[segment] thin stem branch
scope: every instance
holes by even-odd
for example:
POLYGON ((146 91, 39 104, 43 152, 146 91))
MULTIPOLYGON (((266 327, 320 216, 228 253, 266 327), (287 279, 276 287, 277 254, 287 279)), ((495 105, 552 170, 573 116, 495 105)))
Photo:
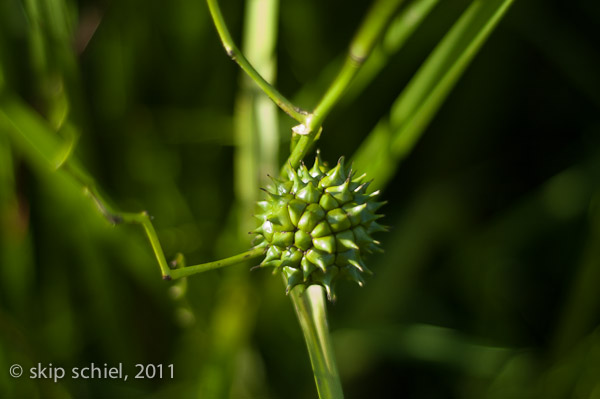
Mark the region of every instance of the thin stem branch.
POLYGON ((71 162, 71 159, 67 159, 63 164, 63 169, 70 173, 82 186, 86 194, 92 199, 103 216, 110 222, 114 224, 128 223, 131 224, 138 224, 142 226, 151 245, 153 252, 161 270, 162 278, 166 280, 171 280, 171 271, 168 265, 161 245, 154 227, 151 221, 151 218, 147 211, 136 213, 123 212, 112 209, 104 198, 100 194, 93 179, 74 162, 71 162))
POLYGON ((357 32, 350 45, 346 60, 341 70, 325 92, 312 114, 307 117, 302 127, 303 135, 298 141, 284 167, 296 168, 309 150, 312 144, 318 139, 322 124, 326 117, 338 102, 372 51, 379 38, 400 4, 403 0, 378 0, 371 8, 361 26, 357 32))
POLYGON ((95 181, 74 158, 72 148, 65 158, 63 149, 64 145, 43 119, 15 97, 0 98, 0 131, 6 131, 14 143, 21 148, 23 153, 28 157, 30 162, 44 169, 62 173, 72 179, 93 201, 102 215, 111 223, 115 224, 128 223, 141 225, 150 242, 156 259, 159 264, 163 279, 168 280, 184 277, 201 272, 231 265, 262 255, 265 251, 261 248, 256 248, 241 254, 218 261, 188 267, 181 269, 171 270, 168 265, 159 239, 148 212, 144 211, 137 213, 122 212, 112 208, 97 188, 95 181))
POLYGON ((207 0, 210 13, 224 48, 228 56, 240 66, 246 73, 261 89, 261 90, 285 112, 294 119, 301 123, 305 123, 308 113, 293 104, 274 87, 262 77, 262 75, 254 68, 235 44, 230 34, 226 25, 219 6, 217 0, 207 0))
POLYGON ((171 270, 170 274, 172 279, 177 279, 189 276, 195 274, 237 264, 263 255, 265 250, 264 248, 253 248, 253 249, 237 255, 216 261, 191 266, 187 266, 183 268, 171 270))
POLYGON ((94 182, 88 175, 75 165, 67 164, 65 166, 78 181, 82 183, 85 191, 93 200, 105 218, 114 224, 126 223, 142 225, 152 247, 155 257, 159 264, 163 279, 168 280, 177 279, 207 271, 237 264, 264 254, 264 248, 254 248, 241 254, 219 260, 172 270, 168 266, 164 253, 156 232, 151 221, 151 217, 146 210, 138 213, 131 213, 116 211, 110 207, 97 190, 94 182))
POLYGON ((304 290, 297 288, 291 291, 290 296, 293 304, 307 345, 318 393, 320 399, 340 399, 344 397, 328 328, 325 302, 323 288, 319 286, 311 286, 304 290))
POLYGON ((298 141, 283 168, 282 173, 289 167, 296 168, 309 150, 314 141, 318 139, 323 121, 340 99, 373 49, 382 32, 388 24, 402 0, 376 0, 351 43, 346 60, 342 68, 317 105, 312 115, 294 105, 262 77, 236 46, 230 34, 223 17, 217 0, 207 0, 208 7, 213 21, 226 52, 262 90, 269 97, 285 112, 301 124, 297 130, 301 131, 302 136, 298 141))

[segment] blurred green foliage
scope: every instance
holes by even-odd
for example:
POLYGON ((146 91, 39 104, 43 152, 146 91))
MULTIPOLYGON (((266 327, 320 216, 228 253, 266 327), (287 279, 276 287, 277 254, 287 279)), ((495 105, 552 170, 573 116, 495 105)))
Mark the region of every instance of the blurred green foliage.
MULTIPOLYGON (((600 138, 600 51, 596 33, 600 17, 597 1, 517 1, 473 62, 424 135, 384 188, 386 222, 393 231, 380 239, 387 252, 369 259, 374 275, 363 290, 349 284, 339 286, 338 302, 329 307, 330 322, 346 397, 600 398, 600 138)), ((279 280, 264 271, 248 271, 250 265, 202 274, 185 282, 163 283, 146 239, 137 226, 111 226, 72 180, 50 169, 6 131, 11 127, 0 123, 0 397, 103 397, 304 398, 317 396, 299 325, 279 280), (38 363, 80 368, 91 363, 125 366, 130 380, 29 380, 27 370, 38 363), (175 379, 133 380, 134 363, 174 364, 175 379), (8 368, 18 362, 27 373, 18 380, 8 376, 8 368)), ((250 238, 237 232, 251 216, 238 211, 234 189, 234 104, 241 72, 225 55, 202 1, 144 1, 2 0, 0 4, 0 111, 9 112, 23 106, 23 122, 34 131, 38 113, 65 143, 76 142, 75 153, 119 209, 150 212, 169 260, 180 251, 194 264, 231 255, 249 246, 250 238)), ((280 3, 277 87, 309 108, 328 82, 368 6, 338 1, 290 0, 280 3)), ((354 153, 435 45, 469 4, 466 0, 441 1, 363 92, 337 107, 325 123, 320 149, 328 162, 354 153)), ((243 2, 223 1, 222 7, 235 39, 241 43, 243 2)), ((286 159, 291 120, 284 115, 280 119, 281 159, 286 159)))

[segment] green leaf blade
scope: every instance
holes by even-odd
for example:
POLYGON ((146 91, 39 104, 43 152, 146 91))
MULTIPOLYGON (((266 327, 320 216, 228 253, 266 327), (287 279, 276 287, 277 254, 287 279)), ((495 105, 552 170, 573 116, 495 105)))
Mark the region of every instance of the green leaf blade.
POLYGON ((364 170, 375 179, 375 184, 379 187, 383 186, 392 176, 400 161, 410 152, 474 57, 508 9, 514 0, 475 0, 465 11, 433 51, 392 106, 389 118, 384 118, 370 134, 355 155, 354 159, 357 169, 364 170))

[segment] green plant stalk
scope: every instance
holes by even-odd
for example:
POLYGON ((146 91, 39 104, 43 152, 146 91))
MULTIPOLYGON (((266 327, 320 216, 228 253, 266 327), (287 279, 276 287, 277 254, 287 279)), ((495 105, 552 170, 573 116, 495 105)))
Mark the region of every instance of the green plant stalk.
MULTIPOLYGON (((244 169, 238 179, 242 177, 249 192, 241 199, 257 195, 256 185, 264 183, 256 181, 257 176, 266 177, 268 173, 276 173, 277 164, 276 157, 279 139, 276 109, 270 100, 261 93, 248 88, 252 85, 251 76, 246 76, 243 82, 239 100, 243 106, 236 109, 236 115, 240 120, 238 135, 244 134, 247 155, 245 164, 240 164, 244 169), (261 173, 252 175, 247 172, 257 170, 261 173), (254 160, 250 155, 255 155, 254 160)), ((258 71, 271 82, 275 80, 275 42, 277 35, 277 1, 249 0, 246 5, 246 17, 244 23, 243 51, 258 71)), ((330 368, 319 367, 316 362, 311 362, 318 390, 322 398, 341 398, 341 385, 338 378, 326 323, 325 306, 322 291, 316 293, 318 299, 320 294, 321 302, 298 304, 305 312, 297 312, 298 320, 304 331, 313 331, 318 333, 318 342, 307 338, 311 359, 321 359, 320 353, 326 353, 327 364, 331 365, 336 373, 326 372, 330 368), (321 306, 322 311, 311 311, 309 315, 306 311, 321 306), (321 317, 311 317, 312 313, 321 317), (334 396, 330 392, 340 392, 334 396), (323 375, 327 376, 322 383, 323 375)), ((258 257, 264 255, 264 249, 250 250, 244 259, 254 256, 258 257)), ((252 207, 257 199, 253 198, 252 207)), ((242 147, 237 151, 245 151, 242 147)))
MULTIPOLYGON (((277 158, 279 152, 278 111, 276 104, 260 90, 249 75, 240 69, 238 88, 235 99, 233 114, 235 138, 233 187, 235 196, 229 219, 229 228, 224 230, 220 239, 227 251, 248 247, 248 231, 255 229, 255 219, 247 216, 254 214, 259 195, 258 187, 264 186, 267 175, 276 173, 278 165, 277 158)), ((237 366, 239 361, 237 354, 251 352, 251 339, 257 316, 256 286, 251 283, 247 267, 236 267, 222 273, 214 304, 211 309, 209 333, 201 338, 201 343, 207 349, 198 376, 198 397, 221 398, 239 395, 239 381, 245 378, 237 366)), ((244 11, 242 37, 239 47, 250 64, 267 81, 274 84, 276 73, 275 54, 276 50, 279 0, 246 0, 240 3, 244 11)), ((239 260, 249 267, 248 261, 252 256, 252 249, 249 255, 229 258, 234 263, 239 260)), ((222 263, 219 261, 206 265, 211 268, 222 263)), ((259 250, 255 257, 261 256, 264 252, 259 250)), ((200 271, 211 270, 201 266, 200 271)), ((254 392, 244 393, 253 397, 254 392)))
MULTIPOLYGON (((345 64, 318 104, 313 114, 308 115, 302 112, 299 116, 290 111, 299 110, 273 88, 252 66, 234 44, 226 26, 216 0, 207 0, 210 12, 226 52, 275 103, 302 124, 298 126, 303 134, 284 166, 284 170, 288 167, 296 168, 320 132, 323 121, 339 100, 373 49, 378 39, 402 0, 379 0, 373 6, 351 44, 345 64)), ((344 398, 334 358, 327 326, 324 298, 322 289, 316 294, 310 290, 301 297, 296 293, 292 293, 292 300, 305 337, 320 398, 344 398)))
POLYGON ((361 69, 346 92, 341 102, 347 103, 358 96, 372 81, 387 64, 391 56, 400 51, 406 42, 434 8, 438 4, 439 0, 416 0, 401 9, 396 17, 391 21, 382 37, 381 43, 375 47, 365 64, 361 69))
POLYGON ((312 144, 318 137, 323 121, 340 99, 368 57, 402 0, 379 0, 373 5, 351 43, 345 63, 337 76, 331 84, 315 108, 312 114, 309 114, 293 104, 264 79, 260 73, 254 68, 235 44, 225 23, 217 0, 207 0, 210 13, 218 33, 226 52, 263 91, 270 98, 283 110, 294 119, 302 124, 294 131, 302 135, 283 167, 282 174, 288 167, 296 168, 309 150, 312 144))
MULTIPOLYGON (((241 242, 246 242, 247 232, 255 228, 253 219, 246 216, 254 213, 259 194, 257 187, 265 186, 267 175, 277 173, 279 141, 279 129, 277 108, 273 102, 259 90, 248 75, 240 73, 240 87, 236 97, 234 113, 235 135, 236 140, 234 164, 234 187, 236 198, 236 210, 241 217, 237 223, 240 237, 244 237, 241 242)), ((257 71, 272 83, 275 79, 276 64, 275 59, 279 0, 246 0, 242 49, 257 71)))
POLYGON ((264 248, 253 248, 253 249, 237 255, 216 261, 204 263, 197 265, 187 266, 183 268, 175 269, 170 271, 170 275, 172 279, 177 279, 190 276, 194 274, 225 267, 245 262, 251 259, 259 257, 264 254, 264 248))
POLYGON ((301 136, 284 166, 284 170, 289 167, 295 169, 308 152, 314 142, 319 136, 323 122, 340 99, 372 51, 382 33, 395 13, 402 0, 378 0, 371 8, 352 41, 344 65, 334 80, 330 85, 313 111, 297 131, 301 136))
POLYGON ((230 34, 224 20, 219 6, 217 0, 207 0, 207 2, 211 16, 223 45, 228 56, 239 65, 244 72, 261 88, 261 90, 285 112, 298 122, 304 123, 307 116, 307 112, 294 105, 266 80, 262 76, 250 63, 243 54, 237 47, 230 34))
POLYGON ((312 132, 320 127, 326 117, 337 103, 372 51, 379 38, 397 9, 403 0, 378 0, 371 8, 351 43, 344 65, 337 76, 326 91, 313 112, 311 120, 307 124, 308 130, 312 132))
POLYGON ((353 158, 356 168, 365 172, 374 180, 375 188, 384 186, 391 177, 400 161, 410 152, 458 80, 493 30, 512 4, 513 0, 474 0, 436 47, 394 103, 389 117, 382 119, 364 141, 353 158))
POLYGON ((399 131, 392 143, 393 147, 401 154, 405 154, 406 148, 412 147, 414 134, 409 133, 411 127, 419 131, 423 130, 464 71, 507 10, 513 0, 480 1, 474 2, 463 14, 433 53, 427 62, 411 82, 396 104, 392 108, 392 123, 396 126, 409 126, 404 128, 405 132, 399 131), (440 64, 452 57, 456 59, 447 70, 440 70, 440 64), (423 98, 419 108, 414 107, 415 101, 423 98), (424 93, 429 94, 424 98, 415 93, 424 93), (411 124, 404 123, 410 118, 414 119, 411 124), (431 92, 426 91, 428 87, 432 87, 431 92), (434 78, 429 80, 429 75, 434 78))
POLYGON ((305 340, 314 374, 318 394, 320 399, 340 399, 344 397, 328 327, 324 291, 322 287, 313 285, 304 290, 299 287, 290 291, 290 297, 294 306, 305 340))
MULTIPOLYGON (((385 30, 381 38, 340 100, 335 107, 350 103, 375 79, 393 55, 399 52, 407 41, 439 2, 439 0, 413 0, 404 7, 400 7, 398 11, 385 30)), ((300 91, 295 94, 292 101, 296 103, 317 103, 322 93, 322 88, 327 86, 332 81, 331 76, 335 77, 346 60, 347 50, 337 56, 319 73, 319 77, 303 86, 300 91)))

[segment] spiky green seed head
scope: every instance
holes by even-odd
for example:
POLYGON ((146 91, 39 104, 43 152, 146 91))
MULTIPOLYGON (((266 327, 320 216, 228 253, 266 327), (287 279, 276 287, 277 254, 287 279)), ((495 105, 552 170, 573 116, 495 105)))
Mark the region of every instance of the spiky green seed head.
POLYGON ((375 201, 378 192, 367 193, 369 182, 363 182, 365 176, 355 177, 351 168, 346 168, 343 156, 332 170, 325 165, 318 154, 310 171, 303 163, 297 170, 290 169, 286 180, 273 179, 273 185, 265 190, 268 198, 258 203, 260 211, 256 216, 262 224, 253 232, 257 234, 254 246, 266 248, 266 255, 260 267, 274 267, 274 273, 282 272, 286 278, 288 292, 297 285, 309 286, 316 283, 324 287, 330 301, 335 299, 335 283, 344 277, 364 286, 363 273, 372 274, 363 261, 366 254, 381 250, 378 242, 371 237, 371 233, 387 230, 376 221, 382 216, 375 213, 384 203, 375 201))

